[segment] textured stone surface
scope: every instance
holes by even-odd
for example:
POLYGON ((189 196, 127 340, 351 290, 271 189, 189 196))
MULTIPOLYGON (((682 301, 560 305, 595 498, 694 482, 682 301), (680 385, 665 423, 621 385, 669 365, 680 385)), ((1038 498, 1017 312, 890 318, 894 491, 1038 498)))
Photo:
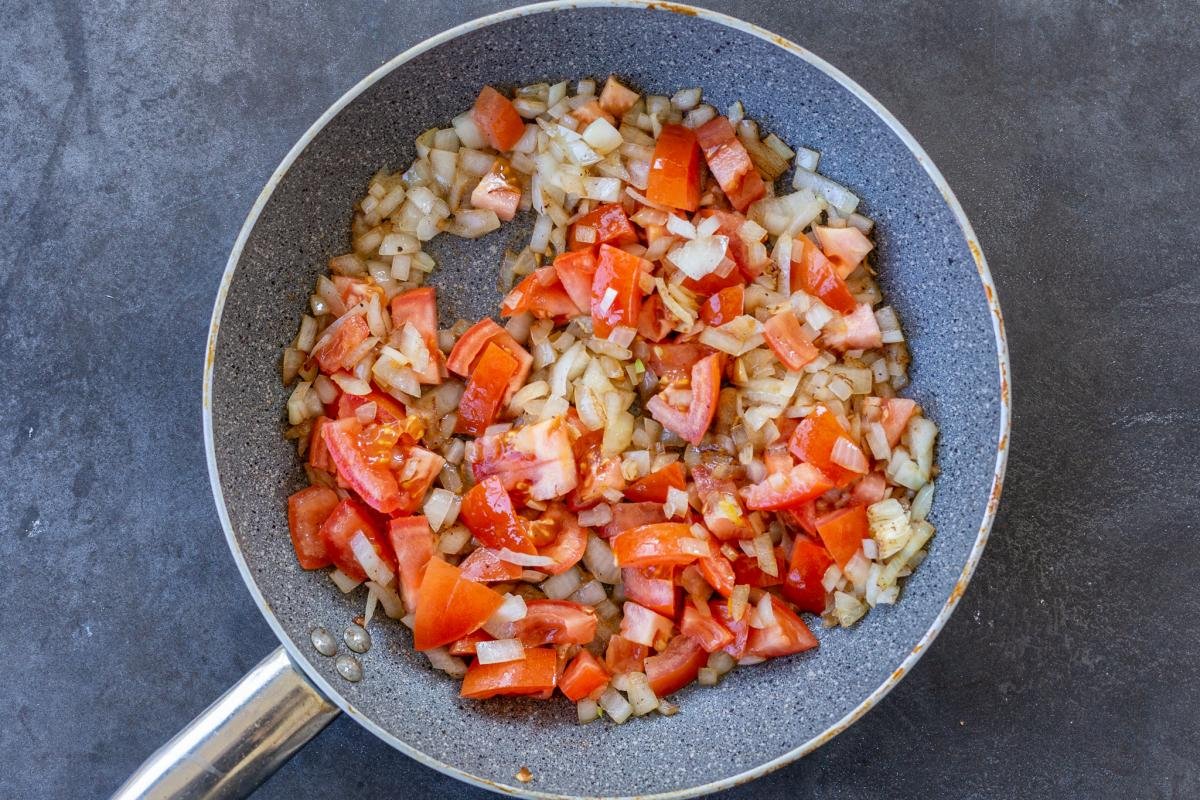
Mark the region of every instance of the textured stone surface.
MULTIPOLYGON (((1191 797, 1200 792, 1196 646, 1190 628, 1200 608, 1189 579, 1195 557, 1196 330, 1200 286, 1191 259, 1200 239, 1186 210, 1197 189, 1198 19, 1194 8, 1031 4, 873 5, 741 3, 721 7, 796 40, 849 73, 897 115, 936 160, 976 225, 1005 305, 1014 364, 1015 429, 1006 494, 991 544, 961 609, 912 675, 861 723, 798 764, 729 794, 744 798, 901 796, 961 797, 1191 797)), ((431 8, 398 5, 318 7, 239 3, 210 8, 172 4, 106 7, 10 4, 0 42, 0 150, 2 154, 0 268, 0 421, 12 478, 0 514, 3 699, 0 709, 0 796, 103 796, 141 760, 274 645, 228 556, 209 497, 196 399, 208 310, 221 267, 245 212, 276 163, 314 118, 361 75, 430 33, 502 6, 490 3, 431 8)), ((479 794, 398 754, 348 720, 339 720, 258 793, 260 797, 365 796, 405 789, 414 796, 479 794)))

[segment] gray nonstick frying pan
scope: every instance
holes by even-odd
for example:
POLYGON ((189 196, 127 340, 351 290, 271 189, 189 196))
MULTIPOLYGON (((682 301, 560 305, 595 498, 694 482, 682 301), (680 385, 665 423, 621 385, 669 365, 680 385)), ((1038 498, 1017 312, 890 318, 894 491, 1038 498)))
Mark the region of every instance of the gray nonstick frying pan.
MULTIPOLYGON (((1010 401, 1003 325, 990 276, 970 225, 938 170, 903 127, 869 95, 836 69, 789 41, 720 14, 670 4, 629 2, 550 2, 499 13, 441 34, 402 54, 358 83, 317 121, 280 164, 248 216, 228 262, 216 299, 204 374, 203 414, 212 489, 229 544, 250 592, 283 645, 141 768, 116 797, 232 797, 245 795, 339 712, 347 713, 386 742, 435 769, 495 791, 535 797, 688 797, 742 783, 798 758, 832 738, 876 704, 912 666, 950 616, 982 552, 999 497, 1007 449, 1010 401), (740 99, 750 115, 786 141, 822 151, 821 172, 854 189, 877 224, 878 261, 883 289, 903 321, 913 360, 909 393, 940 426, 938 490, 931 517, 938 530, 926 561, 907 582, 898 605, 878 607, 853 629, 818 630, 820 649, 732 673, 718 688, 690 687, 674 696, 682 711, 671 718, 652 714, 624 725, 578 724, 570 703, 514 699, 477 702, 458 698, 458 685, 412 650, 409 630, 384 618, 371 624, 374 647, 362 657, 363 679, 351 684, 311 645, 310 632, 319 625, 338 635, 363 609, 363 591, 343 596, 323 571, 305 572, 297 565, 287 531, 286 500, 305 477, 293 446, 282 437, 286 393, 277 369, 311 287, 330 257, 348 250, 350 211, 376 170, 409 164, 416 135, 468 108, 482 85, 512 86, 613 73, 644 91, 664 93, 701 85, 707 101, 723 108, 740 99), (534 776, 527 784, 515 776, 523 766, 534 776)), ((497 311, 496 273, 504 248, 523 233, 506 227, 477 241, 439 237, 430 244, 442 320, 477 319, 497 311)))

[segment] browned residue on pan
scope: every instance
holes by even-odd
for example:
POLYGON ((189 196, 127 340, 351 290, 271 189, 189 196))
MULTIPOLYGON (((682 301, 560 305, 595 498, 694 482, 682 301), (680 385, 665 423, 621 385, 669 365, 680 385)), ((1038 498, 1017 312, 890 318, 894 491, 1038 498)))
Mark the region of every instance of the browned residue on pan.
POLYGON ((654 10, 662 10, 686 16, 697 16, 698 13, 696 9, 686 6, 668 2, 651 2, 647 7, 654 10))

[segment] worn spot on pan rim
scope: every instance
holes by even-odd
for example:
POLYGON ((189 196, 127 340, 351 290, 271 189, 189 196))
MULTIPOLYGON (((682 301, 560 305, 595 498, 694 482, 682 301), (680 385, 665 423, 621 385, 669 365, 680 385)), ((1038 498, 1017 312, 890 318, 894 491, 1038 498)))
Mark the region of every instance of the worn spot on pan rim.
POLYGON ((916 661, 946 623, 979 560, 995 511, 1005 470, 1011 411, 1007 350, 1002 319, 988 269, 965 214, 939 172, 912 137, 886 109, 840 71, 789 40, 719 13, 670 3, 656 3, 645 0, 579 0, 575 2, 552 2, 512 9, 469 22, 429 38, 375 70, 334 103, 300 139, 276 169, 254 205, 236 241, 217 294, 205 362, 203 406, 206 455, 219 516, 239 571, 274 632, 313 682, 360 723, 399 750, 429 766, 470 783, 507 794, 535 797, 563 796, 495 782, 427 756, 374 723, 317 672, 282 629, 258 587, 233 532, 216 468, 211 400, 216 344, 222 311, 232 278, 248 237, 272 192, 303 150, 334 116, 381 78, 409 60, 445 42, 497 23, 539 13, 577 8, 659 8, 728 27, 772 43, 826 74, 865 105, 898 137, 940 191, 971 250, 986 295, 992 320, 1000 382, 999 426, 1003 437, 997 448, 989 502, 958 583, 927 630, 894 673, 847 714, 816 737, 770 761, 733 776, 681 790, 652 795, 663 798, 688 797, 737 785, 778 769, 829 741, 878 703, 916 661))

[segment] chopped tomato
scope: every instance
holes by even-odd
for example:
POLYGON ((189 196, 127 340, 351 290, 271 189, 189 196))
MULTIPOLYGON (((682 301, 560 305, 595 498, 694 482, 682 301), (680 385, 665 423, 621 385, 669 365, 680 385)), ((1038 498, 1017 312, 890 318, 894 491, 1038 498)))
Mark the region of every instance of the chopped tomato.
MULTIPOLYGON (((399 502, 395 511, 401 514, 409 514, 420 508, 426 495, 445 463, 445 458, 421 447, 401 445, 397 449, 401 455, 400 464, 396 471, 399 485, 399 502)), ((393 463, 396 458, 393 452, 393 463)))
POLYGON ((606 491, 622 491, 625 487, 626 483, 621 467, 621 460, 619 456, 604 456, 602 447, 603 430, 588 432, 578 438, 573 445, 573 451, 578 465, 579 481, 569 498, 569 505, 572 510, 582 510, 593 506, 604 498, 606 491))
POLYGON ((499 219, 507 221, 513 219, 521 200, 521 187, 507 159, 497 158, 492 164, 488 172, 484 174, 470 196, 471 205, 479 209, 489 209, 495 212, 499 219))
POLYGON ((749 653, 764 658, 770 658, 798 653, 817 647, 819 643, 805 624, 784 602, 772 597, 771 602, 775 623, 764 628, 751 630, 747 646, 749 653))
POLYGON ((692 368, 690 386, 691 397, 684 409, 670 403, 664 397, 669 389, 654 396, 647 402, 646 409, 662 425, 692 444, 699 444, 711 424, 716 411, 721 375, 721 359, 719 355, 713 354, 702 359, 692 368))
POLYGON ((366 507, 354 499, 344 499, 336 506, 321 526, 320 532, 329 560, 346 575, 356 580, 365 581, 368 577, 353 552, 350 542, 360 532, 365 535, 382 562, 391 568, 394 563, 393 555, 378 518, 366 507))
POLYGON ((742 657, 746 651, 750 633, 748 609, 739 620, 734 620, 730 613, 727 599, 719 601, 710 601, 709 608, 715 618, 734 635, 734 641, 722 649, 736 659, 742 657))
POLYGON ((591 607, 565 600, 529 600, 527 604, 527 615, 514 623, 513 634, 528 647, 535 647, 544 644, 587 644, 595 637, 597 622, 596 611, 591 607))
POLYGON ((454 642, 448 646, 448 654, 456 656, 475 655, 477 651, 477 645, 482 642, 490 641, 494 641, 494 637, 482 630, 478 630, 454 642))
POLYGON ((576 516, 561 505, 553 504, 543 516, 541 521, 552 523, 557 533, 553 541, 549 544, 537 548, 538 555, 553 559, 553 565, 538 568, 549 575, 559 574, 569 569, 581 560, 587 548, 587 531, 579 525, 576 516))
POLYGON ((774 315, 764 323, 763 331, 766 342, 782 363, 790 370, 799 370, 814 360, 821 352, 803 331, 798 318, 791 310, 786 309, 774 315))
POLYGON ((376 421, 384 423, 401 421, 407 417, 404 405, 392 397, 379 391, 373 391, 367 395, 356 396, 345 393, 340 394, 337 403, 337 417, 340 419, 355 415, 355 411, 361 406, 371 402, 376 403, 376 421))
POLYGON ((475 480, 479 481, 496 474, 506 489, 524 494, 535 500, 548 500, 563 496, 576 487, 578 478, 569 436, 563 419, 558 417, 531 425, 523 426, 501 433, 481 437, 468 446, 468 457, 475 480))
POLYGON ((291 495, 288 499, 288 517, 290 534, 300 566, 305 569, 315 569, 327 566, 331 563, 320 528, 339 503, 339 498, 333 490, 323 486, 310 486, 291 495))
POLYGON ((639 97, 637 93, 621 84, 614 76, 610 76, 603 87, 599 100, 601 107, 615 118, 619 119, 635 105, 639 97))
POLYGON ((673 618, 677 615, 679 592, 673 580, 674 567, 669 566, 639 568, 627 567, 622 569, 622 580, 625 596, 629 599, 665 617, 673 618))
POLYGON ((737 493, 736 483, 726 478, 717 478, 709 467, 699 464, 692 468, 692 473, 702 505, 702 512, 707 529, 720 540, 725 541, 732 539, 752 538, 754 534, 737 493))
POLYGON ((736 583, 736 577, 732 566, 728 559, 719 553, 715 553, 711 556, 697 561, 702 576, 715 591, 725 597, 729 597, 732 593, 736 583))
POLYGON ((522 570, 521 566, 501 560, 496 550, 485 547, 479 547, 473 551, 461 562, 460 567, 464 578, 478 582, 485 583, 505 582, 518 580, 521 576, 522 570))
MULTIPOLYGON (((332 280, 346 308, 350 308, 359 302, 369 300, 370 294, 379 294, 381 301, 385 299, 381 288, 370 283, 364 279, 341 275, 333 275, 332 280)), ((333 260, 331 258, 331 270, 333 260)))
POLYGON ((647 365, 660 380, 673 381, 689 381, 694 366, 705 357, 716 354, 713 350, 695 340, 691 340, 684 342, 664 342, 652 345, 647 348, 646 357, 647 365))
POLYGON ((680 523, 657 523, 627 530, 613 537, 611 544, 619 567, 639 567, 690 563, 704 553, 696 553, 695 540, 688 524, 680 523))
POLYGON ((322 371, 328 374, 332 374, 342 369, 351 369, 356 365, 347 360, 370 335, 370 330, 363 315, 340 319, 334 323, 338 327, 315 357, 322 371))
POLYGON ((671 694, 695 680, 700 668, 706 666, 708 655, 702 647, 688 636, 680 635, 671 640, 665 651, 646 658, 644 667, 648 684, 656 696, 661 698, 671 694))
POLYGON ((490 146, 497 150, 508 151, 512 149, 524 134, 525 124, 511 101, 490 86, 484 86, 476 100, 471 112, 473 120, 487 139, 490 146))
POLYGON ((843 437, 849 440, 850 436, 838 420, 836 415, 826 406, 820 405, 807 417, 800 420, 792 434, 788 444, 790 452, 799 460, 813 465, 831 479, 834 484, 840 488, 848 486, 859 477, 859 474, 844 468, 832 461, 832 451, 838 439, 843 437))
POLYGON ((516 359, 496 344, 489 342, 469 379, 459 404, 455 432, 476 436, 482 435, 487 428, 494 423, 501 409, 506 389, 519 370, 519 365, 516 359))
POLYGON ((640 503, 617 503, 612 505, 612 520, 600 530, 601 537, 610 539, 623 531, 643 526, 667 521, 662 504, 655 502, 642 502, 640 503))
POLYGON ((787 568, 787 561, 781 548, 775 547, 774 552, 776 567, 776 574, 772 575, 762 570, 756 558, 743 555, 731 561, 736 584, 745 584, 755 588, 766 588, 783 584, 787 568))
POLYGON ((340 477, 347 481, 349 485, 368 505, 383 513, 391 513, 399 510, 404 503, 396 477, 386 463, 376 463, 371 460, 360 442, 364 426, 352 417, 325 424, 323 428, 323 438, 340 477))
POLYGON ((799 609, 816 614, 822 614, 826 605, 826 592, 822 583, 825 574, 833 560, 827 550, 819 544, 805 537, 797 537, 794 542, 782 591, 784 597, 799 609))
POLYGON ((669 639, 673 626, 672 620, 634 602, 626 601, 623 605, 623 615, 621 620, 620 633, 627 640, 659 650, 665 647, 669 639))
POLYGON ((792 508, 782 510, 778 513, 785 523, 806 533, 811 536, 817 536, 816 524, 818 515, 816 508, 816 501, 811 501, 792 508))
POLYGON ((709 297, 700 307, 700 317, 702 321, 711 326, 718 326, 723 325, 742 315, 744 311, 744 287, 740 283, 722 289, 709 297))
POLYGON ((713 119, 696 129, 697 140, 703 151, 710 170, 736 210, 743 211, 752 203, 765 195, 766 189, 764 182, 754 166, 744 145, 737 139, 734 129, 726 117, 721 116, 713 119))
POLYGON ((596 268, 596 257, 592 248, 571 251, 558 255, 553 262, 553 269, 557 274, 564 290, 578 309, 591 311, 591 289, 596 268))
POLYGON ((557 673, 557 654, 553 648, 531 648, 526 650, 524 659, 508 662, 489 664, 472 663, 464 677, 459 696, 472 699, 485 699, 501 695, 532 695, 552 691, 556 685, 557 673))
POLYGON ((889 445, 894 448, 899 442, 912 416, 918 407, 913 400, 902 398, 886 398, 883 403, 881 424, 884 429, 889 445))
POLYGON ((579 130, 583 130, 589 124, 597 119, 603 119, 611 124, 615 124, 615 118, 601 107, 600 103, 597 100, 593 99, 570 112, 571 116, 578 120, 581 124, 579 130))
POLYGON ((823 253, 834 266, 839 276, 844 279, 851 274, 875 246, 860 230, 851 226, 836 228, 814 225, 813 230, 823 253))
POLYGON ((308 456, 307 462, 310 467, 327 472, 333 472, 333 466, 328 449, 325 444, 322 431, 323 427, 331 421, 327 416, 320 416, 315 419, 310 436, 308 456))
POLYGON ((844 281, 837 273, 833 265, 807 237, 801 234, 793 239, 792 259, 790 277, 791 288, 793 292, 799 289, 816 296, 833 309, 843 314, 850 314, 856 309, 857 302, 844 281))
POLYGON ((414 648, 422 651, 448 644, 464 637, 480 628, 503 603, 503 597, 486 586, 463 578, 460 569, 435 556, 428 563, 421 581, 413 628, 414 648))
POLYGON ((868 506, 881 501, 885 498, 887 490, 887 482, 883 473, 876 471, 867 474, 854 484, 851 490, 851 498, 853 502, 868 506))
POLYGON ((667 315, 661 297, 657 292, 644 298, 638 317, 637 330, 641 337, 650 342, 659 342, 667 336, 674 328, 675 323, 667 315))
POLYGON ((564 671, 559 681, 559 688, 568 699, 577 702, 589 696, 609 683, 610 676, 603 663, 587 650, 580 650, 564 671))
POLYGON ((524 279, 505 297, 501 305, 501 316, 507 318, 523 312, 528 312, 538 319, 560 319, 577 317, 583 313, 573 300, 559 279, 554 267, 543 267, 535 271, 524 279))
POLYGON ((745 285, 747 279, 732 260, 726 259, 711 273, 698 280, 689 277, 684 280, 682 285, 689 290, 701 296, 708 297, 726 288, 745 285))
POLYGON ((666 503, 669 488, 674 488, 682 491, 686 489, 686 479, 684 467, 682 461, 676 461, 635 481, 625 489, 624 494, 627 499, 636 502, 648 502, 666 503))
POLYGON ((651 265, 644 259, 603 243, 599 249, 599 257, 593 279, 590 310, 593 320, 594 336, 604 338, 617 326, 636 328, 642 300, 640 279, 643 269, 649 271, 651 265))
POLYGON ((770 475, 763 481, 744 488, 743 493, 748 509, 776 510, 794 507, 820 496, 835 486, 820 470, 808 463, 801 463, 792 468, 788 473, 777 473, 770 475))
POLYGON ((648 648, 642 645, 629 641, 619 634, 614 634, 609 640, 606 650, 605 663, 610 673, 616 675, 643 670, 648 648))
POLYGON ((882 346, 882 334, 870 304, 860 303, 852 313, 832 322, 824 331, 824 340, 827 346, 840 350, 876 348, 882 346))
POLYGON ((667 124, 662 127, 654 149, 648 179, 646 197, 653 202, 691 212, 698 208, 700 199, 700 151, 695 132, 681 125, 667 124))
POLYGON ((688 601, 685 605, 680 626, 681 633, 696 641, 708 654, 725 648, 734 643, 735 635, 718 620, 706 606, 705 610, 707 614, 701 613, 692 602, 688 601))
POLYGON ((399 589, 406 608, 410 613, 416 609, 421 582, 426 566, 434 555, 436 543, 435 538, 424 516, 394 517, 389 521, 388 538, 395 554, 399 572, 399 589))
POLYGON ((400 328, 406 323, 411 323, 421 337, 429 353, 429 362, 425 369, 417 373, 421 384, 441 384, 441 366, 442 355, 438 345, 436 293, 434 287, 422 287, 404 292, 394 297, 390 304, 390 311, 394 328, 400 328))
POLYGON ((520 553, 535 554, 536 550, 529 534, 527 521, 517 514, 511 498, 499 477, 491 476, 478 483, 463 496, 459 515, 462 521, 480 543, 486 547, 498 550, 505 548, 520 553))
POLYGON ((470 377, 476 367, 483 352, 489 343, 495 344, 517 360, 519 367, 517 374, 511 379, 504 398, 505 403, 523 385, 532 367, 533 358, 510 334, 491 319, 485 318, 470 328, 458 339, 447 360, 447 369, 465 378, 470 377))
POLYGON ((862 541, 870 535, 866 507, 861 505, 852 505, 835 511, 820 518, 816 525, 818 535, 840 568, 844 569, 846 565, 862 547, 862 541))
POLYGON ((698 221, 709 216, 715 216, 720 223, 717 232, 729 238, 728 254, 746 280, 752 281, 759 276, 770 262, 765 246, 760 248, 752 248, 741 235, 741 229, 747 218, 736 211, 727 211, 711 208, 704 208, 697 214, 695 220, 698 221))
POLYGON ((571 226, 568 237, 568 250, 592 250, 597 246, 605 243, 618 246, 638 243, 638 236, 623 207, 617 203, 608 203, 598 207, 582 217, 571 226), (596 233, 592 241, 581 241, 576 237, 580 227, 590 228, 596 233))

